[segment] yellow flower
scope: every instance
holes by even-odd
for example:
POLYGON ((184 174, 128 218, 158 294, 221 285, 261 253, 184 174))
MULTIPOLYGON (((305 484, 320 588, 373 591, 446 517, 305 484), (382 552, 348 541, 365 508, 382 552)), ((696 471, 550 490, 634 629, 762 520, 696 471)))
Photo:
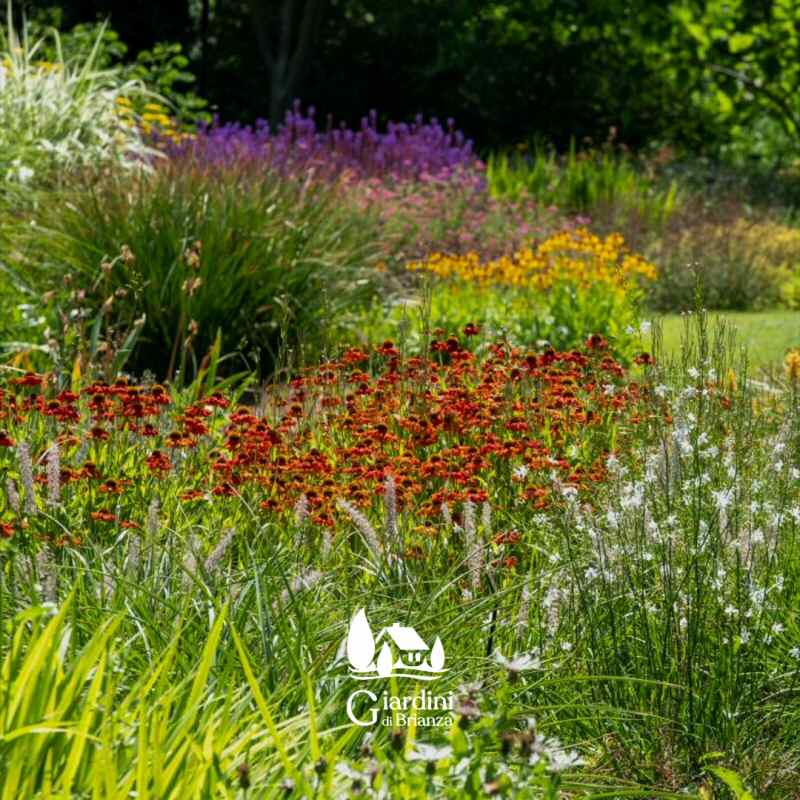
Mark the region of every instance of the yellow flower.
POLYGON ((426 260, 409 263, 406 267, 412 271, 426 271, 447 279, 455 279, 476 283, 482 286, 501 285, 547 290, 559 282, 570 282, 584 287, 602 282, 615 287, 625 287, 629 281, 641 278, 654 279, 657 275, 656 267, 641 256, 630 251, 619 233, 614 233, 603 239, 585 229, 558 233, 547 239, 535 248, 525 248, 513 254, 484 262, 475 251, 459 256, 435 253, 426 260))
POLYGON ((797 381, 800 376, 800 350, 795 349, 788 352, 785 358, 784 363, 787 376, 792 382, 797 381))

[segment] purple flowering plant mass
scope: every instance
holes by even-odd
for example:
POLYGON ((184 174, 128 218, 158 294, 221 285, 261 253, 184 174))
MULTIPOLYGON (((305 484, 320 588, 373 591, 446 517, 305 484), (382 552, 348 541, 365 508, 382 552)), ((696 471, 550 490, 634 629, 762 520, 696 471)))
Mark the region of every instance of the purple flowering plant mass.
POLYGON ((372 111, 364 118, 356 131, 342 123, 336 128, 330 115, 325 130, 318 129, 313 106, 304 113, 298 100, 291 109, 287 112, 284 123, 275 130, 264 120, 258 120, 251 126, 234 123, 221 123, 217 117, 210 125, 201 125, 196 134, 175 140, 161 137, 162 149, 173 159, 190 158, 200 165, 229 166, 252 162, 286 173, 306 173, 312 169, 315 175, 332 180, 346 178, 357 180, 376 178, 387 181, 420 180, 447 180, 460 173, 482 173, 484 166, 475 155, 472 141, 455 129, 453 120, 448 120, 446 128, 435 118, 426 123, 420 114, 411 124, 389 122, 384 133, 379 130, 377 111, 372 111))

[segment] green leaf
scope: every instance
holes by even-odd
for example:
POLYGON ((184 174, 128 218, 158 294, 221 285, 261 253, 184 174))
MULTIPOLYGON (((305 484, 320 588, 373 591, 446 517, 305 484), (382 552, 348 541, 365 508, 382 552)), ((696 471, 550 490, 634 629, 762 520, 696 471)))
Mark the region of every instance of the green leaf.
POLYGON ((755 38, 752 34, 736 33, 730 37, 728 44, 731 53, 738 53, 748 49, 755 43, 755 38))
POLYGON ((746 787, 744 783, 737 773, 727 767, 709 767, 708 771, 724 783, 734 794, 736 800, 755 800, 754 796, 746 787))

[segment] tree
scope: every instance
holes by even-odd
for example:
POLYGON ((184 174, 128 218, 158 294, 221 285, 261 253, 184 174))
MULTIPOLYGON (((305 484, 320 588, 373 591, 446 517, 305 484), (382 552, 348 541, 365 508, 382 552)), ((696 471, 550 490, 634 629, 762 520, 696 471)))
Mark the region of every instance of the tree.
POLYGON ((268 0, 248 0, 249 7, 260 55, 269 77, 269 115, 271 123, 276 123, 290 103, 307 67, 312 46, 325 10, 326 0, 281 0, 275 3, 268 0))

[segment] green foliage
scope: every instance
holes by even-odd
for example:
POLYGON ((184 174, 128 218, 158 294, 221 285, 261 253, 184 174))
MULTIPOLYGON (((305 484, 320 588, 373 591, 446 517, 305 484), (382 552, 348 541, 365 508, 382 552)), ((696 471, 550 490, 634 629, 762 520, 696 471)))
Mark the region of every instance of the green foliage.
POLYGON ((33 226, 16 226, 15 241, 24 258, 15 271, 43 291, 55 290, 57 313, 72 321, 62 338, 59 358, 68 368, 77 351, 87 359, 98 352, 114 353, 130 348, 128 367, 139 373, 147 368, 160 376, 194 375, 220 335, 225 353, 239 352, 252 367, 268 374, 279 365, 279 353, 294 359, 315 357, 332 341, 329 320, 368 301, 379 273, 373 267, 381 254, 376 221, 367 214, 356 214, 327 187, 255 172, 209 171, 188 164, 174 168, 164 164, 151 174, 130 175, 116 172, 74 186, 72 191, 43 198, 33 226), (129 338, 137 327, 142 328, 133 342, 129 338))
POLYGON ((777 0, 769 3, 755 4, 741 0, 711 0, 701 4, 684 0, 670 4, 670 11, 673 22, 672 35, 663 50, 674 80, 689 79, 693 102, 715 120, 723 152, 740 160, 755 154, 773 162, 797 156, 800 133, 800 8, 794 0, 777 0))
POLYGON ((113 164, 123 167, 147 156, 149 152, 136 128, 126 125, 118 113, 118 99, 137 99, 147 94, 142 82, 126 77, 122 69, 100 66, 98 62, 104 31, 99 31, 90 48, 70 58, 63 56, 59 34, 53 30, 50 40, 55 56, 53 61, 43 61, 45 39, 31 40, 26 29, 18 36, 9 13, 8 28, 0 33, 0 192, 18 191, 25 184, 42 185, 61 182, 70 171, 89 166, 97 168, 113 164))
POLYGON ((499 196, 517 198, 527 195, 546 205, 553 205, 568 212, 590 214, 604 223, 619 227, 634 223, 641 224, 649 230, 658 231, 666 225, 682 201, 680 186, 677 181, 659 182, 623 152, 617 153, 609 147, 594 151, 577 152, 574 139, 568 154, 560 159, 553 151, 535 145, 530 155, 506 154, 491 156, 488 161, 488 177, 492 192, 499 196))
POLYGON ((800 274, 800 233, 799 229, 768 220, 750 221, 742 217, 725 223, 701 223, 673 231, 651 245, 651 256, 659 266, 659 279, 649 285, 648 302, 653 308, 666 311, 681 311, 693 309, 698 290, 705 308, 721 310, 757 310, 779 306, 796 307, 796 288, 800 274))
POLYGON ((183 125, 191 127, 200 122, 211 122, 211 115, 205 110, 208 104, 206 100, 200 97, 190 88, 196 81, 194 74, 188 69, 190 62, 179 43, 158 43, 150 50, 139 51, 134 62, 129 68, 129 74, 151 88, 168 103, 171 111, 183 125))
POLYGON ((537 292, 533 289, 487 288, 460 282, 434 282, 422 288, 418 296, 392 299, 376 304, 367 316, 358 318, 352 324, 352 334, 374 343, 389 339, 401 341, 416 351, 424 346, 428 331, 439 328, 448 331, 460 331, 471 322, 481 327, 480 341, 506 340, 513 345, 534 349, 546 342, 559 351, 582 346, 590 335, 599 334, 613 342, 615 353, 624 360, 629 360, 641 350, 641 340, 638 334, 640 319, 638 294, 611 290, 607 285, 593 285, 585 289, 562 281, 547 292, 537 292))
MULTIPOLYGON (((168 105, 170 110, 182 125, 191 127, 202 121, 210 122, 211 117, 205 109, 209 105, 192 90, 196 80, 181 44, 176 42, 156 42, 151 48, 140 50, 133 57, 128 46, 108 23, 81 23, 59 34, 58 45, 47 37, 48 32, 60 26, 61 14, 41 15, 27 23, 28 36, 42 36, 41 56, 48 61, 57 61, 59 50, 66 60, 78 59, 95 49, 95 62, 98 69, 117 69, 127 78, 145 86, 168 105)), ((146 97, 136 103, 136 111, 142 112, 146 97)))

